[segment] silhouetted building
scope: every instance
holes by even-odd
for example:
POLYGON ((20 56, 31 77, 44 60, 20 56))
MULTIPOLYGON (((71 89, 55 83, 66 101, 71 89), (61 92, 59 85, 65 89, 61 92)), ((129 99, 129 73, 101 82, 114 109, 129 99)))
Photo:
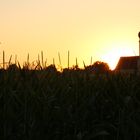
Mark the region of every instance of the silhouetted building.
POLYGON ((115 69, 116 72, 131 73, 140 72, 140 56, 130 56, 126 57, 120 57, 120 59, 115 69))
POLYGON ((140 75, 140 32, 138 33, 139 41, 139 56, 132 56, 120 57, 120 59, 115 69, 116 72, 131 73, 139 73, 140 75))

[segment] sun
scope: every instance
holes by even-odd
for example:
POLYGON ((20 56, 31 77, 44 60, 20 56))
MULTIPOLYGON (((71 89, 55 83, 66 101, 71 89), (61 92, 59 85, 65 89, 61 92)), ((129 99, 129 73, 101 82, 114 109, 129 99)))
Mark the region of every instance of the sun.
POLYGON ((126 44, 120 43, 119 44, 115 44, 109 47, 111 49, 107 49, 109 50, 102 56, 102 60, 108 63, 109 66, 111 70, 115 69, 116 66, 118 62, 120 57, 123 56, 131 56, 135 55, 135 54, 132 48, 133 48, 130 44, 126 44))

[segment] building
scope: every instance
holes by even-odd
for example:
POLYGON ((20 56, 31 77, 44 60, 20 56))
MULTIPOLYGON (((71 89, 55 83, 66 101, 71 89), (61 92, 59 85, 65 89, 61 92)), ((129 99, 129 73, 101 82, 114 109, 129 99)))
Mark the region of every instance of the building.
POLYGON ((119 61, 115 69, 116 72, 127 73, 140 73, 140 32, 138 33, 139 41, 139 56, 132 56, 120 57, 119 61))
POLYGON ((135 73, 140 72, 140 56, 128 56, 126 57, 120 57, 119 61, 115 69, 116 72, 129 73, 135 73))

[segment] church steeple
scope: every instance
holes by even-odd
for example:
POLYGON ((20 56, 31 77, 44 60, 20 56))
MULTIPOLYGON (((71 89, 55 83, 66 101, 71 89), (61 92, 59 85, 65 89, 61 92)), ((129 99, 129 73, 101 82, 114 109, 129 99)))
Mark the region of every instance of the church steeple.
POLYGON ((138 33, 139 41, 139 57, 140 55, 140 32, 138 33))

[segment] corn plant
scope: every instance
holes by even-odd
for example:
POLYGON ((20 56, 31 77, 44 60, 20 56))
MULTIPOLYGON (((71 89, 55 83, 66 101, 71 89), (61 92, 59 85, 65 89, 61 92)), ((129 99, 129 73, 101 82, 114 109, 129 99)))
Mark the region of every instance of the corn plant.
MULTIPOLYGON (((140 76, 134 74, 128 75, 120 74, 116 74, 112 72, 100 74, 90 72, 85 69, 70 69, 72 68, 65 69, 61 72, 57 71, 54 64, 43 68, 39 65, 34 69, 30 69, 14 65, 10 66, 6 69, 0 69, 0 74, 0 139, 10 140, 14 139, 27 140, 36 140, 40 139, 57 140, 107 140, 136 140, 140 138, 140 76)), ((42 66, 44 63, 42 58, 42 60, 42 66)))

